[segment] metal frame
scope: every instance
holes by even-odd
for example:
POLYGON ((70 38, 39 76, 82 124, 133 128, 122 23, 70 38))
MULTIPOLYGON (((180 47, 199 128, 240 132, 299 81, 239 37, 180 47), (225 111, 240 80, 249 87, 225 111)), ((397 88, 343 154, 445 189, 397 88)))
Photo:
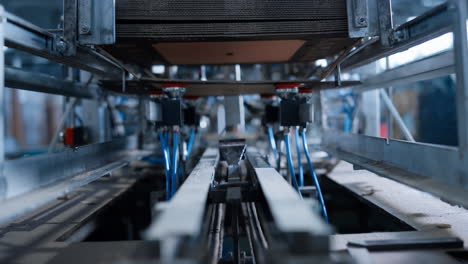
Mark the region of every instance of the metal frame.
POLYGON ((82 44, 112 44, 115 40, 115 14, 97 18, 96 14, 104 9, 109 13, 115 12, 114 0, 96 1, 89 8, 91 14, 79 13, 83 16, 89 15, 89 22, 93 22, 89 32, 78 31, 79 21, 83 22, 85 18, 78 19, 79 3, 82 9, 85 0, 64 0, 64 24, 63 35, 49 32, 7 12, 0 6, 0 197, 1 203, 0 223, 11 220, 79 187, 84 185, 128 164, 132 160, 138 159, 150 152, 136 151, 135 138, 122 138, 109 142, 94 144, 72 149, 68 148, 59 152, 44 154, 13 160, 5 160, 4 145, 4 91, 5 85, 10 88, 28 90, 72 97, 86 99, 100 99, 102 92, 99 86, 91 83, 92 78, 86 83, 81 83, 75 80, 61 80, 51 76, 4 66, 4 46, 20 50, 71 67, 87 71, 99 76, 103 76, 119 80, 125 70, 118 61, 97 51, 94 47, 83 46, 82 44), (84 33, 81 39, 79 33, 84 33))
MULTIPOLYGON (((322 145, 324 149, 342 159, 387 177, 393 178, 432 193, 454 203, 468 207, 468 196, 464 195, 460 188, 468 189, 468 84, 466 80, 468 73, 468 54, 467 31, 468 5, 466 1, 460 0, 451 0, 446 4, 442 5, 399 27, 388 30, 391 47, 385 47, 385 42, 374 43, 343 63, 348 70, 374 61, 411 47, 438 36, 453 29, 454 37, 454 51, 449 51, 438 54, 383 72, 374 77, 362 81, 362 85, 348 88, 355 92, 359 92, 444 76, 455 73, 457 77, 457 98, 458 132, 459 145, 457 148, 374 137, 328 130, 323 135, 322 145)), ((389 97, 383 99, 387 106, 393 105, 389 97)), ((411 141, 412 135, 407 131, 406 136, 411 141)))
POLYGON ((101 0, 97 1, 87 0, 78 0, 78 40, 80 44, 105 45, 115 44, 116 39, 116 29, 115 0, 101 0))
POLYGON ((384 46, 381 41, 368 46, 360 52, 359 56, 354 56, 342 63, 342 69, 343 71, 362 66, 395 53, 402 51, 448 32, 452 30, 454 24, 453 17, 455 16, 455 12, 453 8, 449 8, 448 4, 443 4, 435 8, 410 21, 390 30, 391 34, 383 35, 391 39, 388 40, 390 46, 384 46))
POLYGON ((65 25, 65 34, 63 38, 60 35, 54 34, 32 24, 7 12, 3 12, 6 19, 4 27, 5 29, 5 45, 9 47, 24 51, 37 56, 43 57, 52 61, 64 64, 68 66, 84 70, 104 76, 116 77, 120 78, 122 69, 117 63, 110 59, 89 48, 82 46, 73 44, 73 41, 69 40, 71 33, 66 29, 70 26, 65 25))
POLYGON ((454 55, 452 51, 448 51, 440 53, 391 69, 387 70, 375 76, 362 80, 362 84, 351 88, 356 92, 362 92, 367 90, 376 89, 376 87, 385 87, 431 79, 449 75, 455 72, 454 55))
POLYGON ((88 85, 66 80, 60 80, 51 76, 39 73, 29 72, 14 68, 9 67, 5 67, 4 71, 5 75, 5 86, 9 88, 25 90, 73 97, 89 99, 97 98, 101 92, 100 87, 94 84, 88 85))
POLYGON ((74 149, 67 149, 63 151, 55 153, 33 156, 4 162, 5 187, 1 194, 4 199, 0 206, 0 223, 11 220, 79 187, 85 185, 126 165, 131 161, 137 159, 149 154, 147 151, 139 151, 127 150, 132 148, 132 139, 123 138, 109 142, 90 145, 74 149))
MULTIPOLYGON (((461 0, 451 0, 451 8, 456 10, 455 20, 454 37, 455 66, 457 94, 457 114, 458 136, 460 159, 465 160, 466 169, 468 172, 468 94, 468 41, 467 30, 468 8, 468 2, 461 0)), ((464 177, 468 177, 468 173, 465 173, 464 177)))
POLYGON ((6 188, 6 181, 4 172, 5 154, 5 103, 4 105, 5 97, 5 91, 4 93, 5 85, 5 74, 4 69, 5 65, 4 60, 4 46, 5 26, 6 20, 4 8, 0 4, 0 192, 4 192, 6 188))

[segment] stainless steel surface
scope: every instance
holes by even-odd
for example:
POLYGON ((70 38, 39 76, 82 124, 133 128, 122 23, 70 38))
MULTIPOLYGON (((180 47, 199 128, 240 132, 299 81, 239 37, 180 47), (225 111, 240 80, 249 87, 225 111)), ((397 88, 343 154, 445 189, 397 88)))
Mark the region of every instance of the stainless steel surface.
POLYGON ((379 29, 378 17, 377 8, 377 0, 347 0, 347 7, 348 22, 348 26, 349 36, 353 38, 366 37, 373 36, 377 36, 379 29))
POLYGON ((255 168, 255 172, 262 191, 273 217, 276 226, 280 232, 289 233, 306 233, 320 237, 323 236, 324 241, 326 241, 326 237, 331 231, 330 227, 325 223, 318 213, 314 213, 311 206, 303 200, 301 200, 297 193, 289 183, 273 168, 255 168))
POLYGON ((351 46, 345 50, 326 68, 323 72, 318 79, 320 80, 324 80, 325 79, 339 66, 341 72, 341 64, 343 63, 350 58, 354 56, 360 52, 367 47, 378 41, 379 37, 370 37, 372 38, 362 39, 360 43, 356 43, 355 47, 351 46))
MULTIPOLYGON (((5 73, 4 48, 5 24, 6 20, 5 16, 5 12, 2 5, 0 5, 0 192, 4 192, 6 187, 5 184, 6 180, 4 174, 5 152, 5 97, 4 99, 5 93, 5 73)), ((0 198, 5 197, 2 195, 0 195, 0 198)))
POLYGON ((345 160, 381 175, 389 177, 396 178, 400 181, 407 182, 412 186, 434 194, 456 204, 461 205, 468 206, 468 198, 462 188, 468 188, 468 184, 464 179, 464 175, 468 175, 468 168, 457 148, 445 146, 394 140, 387 142, 387 138, 379 138, 341 132, 328 130, 324 135, 322 145, 325 150, 339 158, 345 160), (431 182, 431 184, 423 184, 426 182, 431 182))
POLYGON ((46 203, 72 190, 89 183, 113 171, 126 165, 131 161, 140 158, 144 155, 148 155, 148 152, 134 151, 127 147, 131 146, 128 139, 125 138, 111 142, 90 145, 74 149, 68 149, 58 153, 38 155, 14 160, 6 161, 4 170, 6 179, 6 189, 2 196, 6 198, 0 205, 0 222, 9 221, 46 203))
POLYGON ((354 56, 342 64, 343 71, 365 65, 379 59, 415 46, 428 40, 448 32, 452 29, 453 25, 454 9, 448 9, 446 4, 443 4, 425 13, 416 19, 414 19, 397 27, 393 31, 393 35, 400 34, 399 32, 407 37, 393 43, 391 47, 384 46, 379 42, 373 44, 365 48, 358 56, 354 56))
POLYGON ((455 72, 454 59, 454 53, 450 51, 440 53, 391 69, 385 71, 369 78, 362 80, 362 84, 350 88, 356 92, 361 92, 366 90, 377 89, 384 87, 398 85, 436 78, 448 75, 455 72))
POLYGON ((79 37, 79 41, 81 44, 102 45, 107 45, 114 44, 116 40, 116 36, 115 23, 116 19, 115 12, 115 0, 101 0, 97 1, 87 0, 79 0, 79 4, 84 10, 79 9, 78 21, 80 34, 79 37))
POLYGON ((52 183, 58 180, 63 179, 79 174, 86 173, 87 171, 96 169, 118 160, 125 159, 128 153, 126 149, 132 149, 132 138, 124 138, 104 143, 90 145, 74 148, 68 148, 60 152, 38 155, 12 160, 5 161, 5 175, 7 182, 7 187, 5 197, 10 198, 52 183))
POLYGON ((389 46, 393 43, 391 38, 393 30, 392 7, 391 0, 377 0, 377 8, 380 32, 379 37, 380 35, 380 42, 381 42, 383 46, 389 46))
POLYGON ((77 51, 78 29, 78 0, 63 0, 63 17, 64 15, 63 24, 63 40, 56 40, 62 43, 60 45, 64 45, 63 50, 61 53, 66 56, 72 56, 76 55, 77 51))
POLYGON ((383 101, 387 108, 390 112, 398 125, 403 134, 408 141, 415 142, 415 140, 398 112, 398 111, 395 107, 392 101, 389 97, 387 93, 384 89, 380 89, 380 95, 383 101))
MULTIPOLYGON (((360 167, 377 170, 382 174, 382 169, 388 169, 383 173, 388 175, 390 171, 408 177, 408 179, 398 178, 402 181, 407 181, 416 187, 420 188, 460 204, 466 204, 465 197, 456 191, 445 193, 440 190, 448 190, 444 185, 459 188, 468 188, 465 178, 468 177, 467 156, 468 132, 467 128, 468 106, 466 76, 468 76, 468 53, 466 19, 468 15, 468 7, 465 1, 452 0, 446 5, 442 5, 419 17, 397 28, 396 31, 404 30, 409 37, 401 40, 396 40, 395 47, 382 51, 377 57, 368 52, 376 47, 371 46, 360 53, 356 58, 370 58, 374 59, 380 56, 386 56, 400 50, 414 45, 444 33, 455 24, 454 37, 454 50, 444 52, 389 70, 363 81, 362 85, 350 89, 357 92, 411 82, 430 79, 456 73, 457 85, 457 111, 459 147, 449 147, 436 145, 416 143, 351 134, 334 131, 327 131, 323 135, 323 144, 326 149, 341 158, 346 156, 348 160, 355 159, 360 167), (423 185, 414 184, 411 177, 415 176, 430 180, 430 178, 435 180, 433 184, 423 185), (435 187, 438 183, 440 188, 435 187)), ((415 140, 402 121, 387 95, 381 91, 381 97, 392 112, 394 117, 408 140, 415 140)), ((364 113, 374 113, 379 110, 364 109, 364 113)), ((363 108, 367 103, 363 102, 363 108)))
MULTIPOLYGON (((91 0, 79 0, 77 4, 78 4, 78 26, 77 24, 78 31, 80 35, 87 35, 92 34, 91 31, 91 26, 93 22, 93 8, 93 4, 91 0)), ((105 1, 101 1, 99 2, 103 2, 105 1)))
POLYGON ((5 87, 11 88, 46 93, 54 94, 72 97, 84 98, 91 99, 97 97, 100 92, 100 88, 96 84, 88 85, 81 83, 65 80, 61 80, 45 74, 40 73, 28 72, 23 70, 10 67, 5 67, 5 87))
MULTIPOLYGON (((450 3, 456 11, 454 18, 455 22, 454 37, 455 66, 456 78, 456 91, 457 116, 458 138, 458 142, 460 155, 460 159, 464 159, 466 165, 468 162, 468 79, 468 41, 467 26, 466 22, 468 18, 468 2, 461 0, 451 0, 450 3)), ((467 172, 462 176, 468 177, 467 172)))
MULTIPOLYGON (((311 88, 317 91, 320 90, 333 89, 338 88, 334 81, 326 81, 320 82, 316 80, 284 80, 274 81, 270 80, 264 81, 237 81, 215 80, 206 81, 196 80, 160 79, 158 80, 143 78, 139 80, 128 80, 126 83, 126 94, 140 94, 144 95, 154 90, 161 90, 164 83, 184 83, 186 86, 186 93, 183 95, 192 96, 232 96, 246 94, 275 94, 275 84, 280 83, 299 83, 306 88, 311 88)), ((103 88, 119 93, 122 93, 122 85, 121 81, 102 81, 103 88)), ((342 81, 342 87, 355 86, 361 84, 359 81, 342 81)))
POLYGON ((165 205, 164 209, 154 222, 150 226, 146 232, 146 238, 150 240, 157 240, 168 241, 173 238, 180 238, 185 237, 194 238, 200 233, 203 217, 208 196, 209 189, 214 177, 215 169, 218 159, 218 149, 212 148, 208 148, 197 165, 180 188, 172 199, 165 205))
POLYGON ((88 48, 77 46, 75 55, 73 55, 63 56, 64 52, 66 54, 70 45, 60 39, 60 36, 49 32, 9 13, 5 12, 6 21, 5 26, 5 45, 9 47, 17 49, 60 63, 95 73, 104 76, 120 76, 121 69, 108 61, 90 52, 88 48))
POLYGON ((368 1, 366 0, 354 0, 353 2, 353 6, 352 8, 354 12, 354 18, 353 22, 356 27, 367 27, 368 25, 368 1))

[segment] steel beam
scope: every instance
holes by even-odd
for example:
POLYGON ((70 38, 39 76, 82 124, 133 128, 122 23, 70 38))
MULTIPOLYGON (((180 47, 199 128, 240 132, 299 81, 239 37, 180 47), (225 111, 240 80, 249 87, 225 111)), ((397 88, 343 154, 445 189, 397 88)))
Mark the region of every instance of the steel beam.
MULTIPOLYGON (((362 84, 357 81, 342 81, 341 86, 337 87, 334 81, 328 82, 326 81, 322 82, 315 80, 298 80, 288 81, 284 80, 276 81, 232 81, 212 80, 208 81, 192 80, 176 80, 166 79, 156 80, 143 78, 139 80, 130 80, 126 82, 126 94, 147 94, 151 91, 161 89, 164 83, 182 83, 186 85, 186 91, 185 95, 192 96, 232 96, 246 94, 275 94, 275 83, 290 83, 292 82, 302 84, 302 87, 307 88, 311 88, 316 91, 329 89, 342 88, 362 84)), ((102 84, 103 88, 113 91, 117 93, 122 93, 122 83, 119 81, 103 81, 102 84)))
POLYGON ((87 85, 83 83, 79 83, 66 80, 60 80, 52 76, 39 73, 28 72, 18 69, 9 67, 5 67, 5 87, 12 88, 59 95, 89 99, 95 98, 98 96, 100 88, 96 85, 87 85))
POLYGON ((76 46, 76 53, 67 53, 68 43, 59 36, 51 33, 9 13, 5 12, 6 21, 4 26, 5 28, 5 45, 9 47, 24 51, 71 67, 77 68, 105 76, 121 77, 121 69, 114 64, 110 59, 104 59, 98 54, 85 47, 76 46), (69 55, 64 57, 64 54, 69 55))
POLYGON ((1 193, 5 192, 6 184, 4 173, 5 151, 5 103, 5 97, 4 99, 5 94, 4 90, 5 86, 5 74, 4 70, 5 66, 4 55, 4 47, 5 25, 6 21, 5 12, 2 6, 0 4, 0 197, 2 197, 1 193))
POLYGON ((362 92, 368 90, 398 85, 432 79, 449 75, 455 72, 454 55, 452 51, 448 51, 415 61, 380 73, 375 76, 362 80, 362 84, 350 88, 355 92, 362 92))
MULTIPOLYGON (((468 79, 468 37, 467 30, 468 8, 468 3, 464 0, 451 0, 450 3, 456 11, 454 18, 455 22, 454 37, 455 66, 456 76, 456 89, 457 116, 458 138, 458 142, 460 153, 460 158, 465 159, 468 163, 468 79)), ((465 173, 464 177, 468 177, 465 173)))
POLYGON ((390 47, 383 45, 379 42, 373 44, 365 48, 358 54, 347 60, 342 63, 342 69, 343 71, 365 65, 392 54, 403 51, 443 34, 451 31, 453 27, 453 18, 455 14, 455 10, 448 8, 448 4, 443 4, 408 22, 403 24, 392 30, 392 34, 389 38, 393 39, 390 47))
MULTIPOLYGON (((441 53, 437 54, 390 69, 376 75, 363 80, 361 84, 348 87, 350 89, 358 93, 380 88, 410 83, 442 77, 455 73, 454 55, 453 51, 446 51, 441 53)), ((335 88, 339 90, 339 87, 335 88)))
POLYGON ((390 46, 392 42, 391 39, 392 32, 393 28, 393 24, 392 11, 391 0, 378 0, 377 2, 377 6, 380 34, 380 41, 383 46, 390 46))

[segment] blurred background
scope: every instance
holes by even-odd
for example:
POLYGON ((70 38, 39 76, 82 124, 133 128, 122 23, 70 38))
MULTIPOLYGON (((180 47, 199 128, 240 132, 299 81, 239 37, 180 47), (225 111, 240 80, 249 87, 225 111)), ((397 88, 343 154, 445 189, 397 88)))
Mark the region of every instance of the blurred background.
MULTIPOLYGON (((386 87, 399 113, 417 141, 429 143, 456 146, 457 140, 454 76, 446 76, 441 78, 393 87, 386 87)), ((64 110, 65 103, 68 99, 64 97, 21 90, 6 89, 6 108, 8 112, 6 150, 10 156, 21 156, 44 152, 53 136, 55 128, 64 110)), ((366 134, 365 123, 366 118, 361 112, 360 101, 365 99, 366 93, 359 95, 343 90, 322 92, 320 98, 323 107, 328 109, 330 114, 322 117, 328 126, 335 126, 345 131, 366 134)), ((453 37, 450 33, 406 51, 390 56, 370 65, 363 66, 352 75, 344 73, 343 79, 353 80, 364 79, 368 76, 376 76, 380 72, 425 57, 440 53, 452 49, 453 37)), ((62 20, 62 0, 39 1, 35 0, 0 0, 0 2, 8 11, 44 28, 55 30, 61 28, 62 20)), ((240 75, 243 80, 289 80, 307 78, 327 65, 327 59, 314 62, 297 64, 240 65, 240 75)), ((183 79, 203 79, 214 80, 225 79, 236 80, 235 65, 196 67, 154 65, 152 72, 159 77, 169 77, 183 79)), ((8 48, 6 52, 6 65, 23 69, 29 71, 46 73, 59 78, 82 78, 79 73, 58 64, 8 48)), ((392 5, 395 25, 401 24, 443 2, 442 0, 393 0, 392 5)), ((380 121, 379 136, 400 139, 404 138, 397 126, 391 124, 392 120, 385 106, 381 104, 377 107, 380 121)), ((246 120, 253 120, 246 129, 251 132, 261 128, 261 122, 255 113, 256 106, 260 96, 243 96, 246 106, 246 120)), ((201 123, 202 128, 208 126, 207 122, 215 122, 208 117, 215 115, 210 113, 222 98, 207 98, 205 103, 204 116, 201 123)), ((117 107, 124 122, 137 122, 133 120, 126 120, 125 112, 137 104, 133 99, 125 100, 116 98, 117 107)), ((78 125, 86 119, 86 103, 82 102, 78 106, 73 121, 78 125)))

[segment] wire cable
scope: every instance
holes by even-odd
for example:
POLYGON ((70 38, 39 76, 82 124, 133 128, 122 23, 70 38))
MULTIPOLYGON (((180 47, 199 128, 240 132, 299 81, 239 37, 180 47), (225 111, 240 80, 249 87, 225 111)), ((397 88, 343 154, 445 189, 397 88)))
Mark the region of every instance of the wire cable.
POLYGON ((166 200, 170 200, 171 196, 171 181, 170 162, 170 155, 168 146, 163 132, 159 132, 159 134, 161 145, 163 152, 164 161, 166 177, 166 200))
POLYGON ((327 212, 323 196, 318 179, 318 178, 315 172, 310 156, 306 139, 305 129, 301 133, 303 146, 308 165, 311 176, 317 191, 318 199, 321 206, 322 212, 322 214, 326 222, 328 223, 329 221, 327 212))
POLYGON ((301 193, 297 182, 293 164, 292 161, 291 151, 290 150, 289 135, 287 132, 284 136, 284 138, 286 149, 286 155, 288 163, 289 172, 290 172, 294 188, 296 189, 301 199, 302 199, 302 195, 301 193))
POLYGON ((192 150, 196 135, 196 131, 195 128, 192 128, 190 132, 190 133, 187 146, 187 152, 185 156, 185 160, 186 160, 190 157, 192 150))
POLYGON ((299 135, 297 127, 294 131, 295 142, 297 155, 298 164, 299 180, 299 186, 302 187, 304 186, 304 174, 301 157, 301 150, 299 142, 299 135))
POLYGON ((268 135, 271 148, 272 151, 274 155, 276 161, 277 159, 278 161, 278 153, 275 139, 274 134, 273 128, 272 126, 268 126, 268 135))
POLYGON ((177 189, 177 180, 178 161, 179 151, 178 146, 178 142, 179 132, 177 131, 173 131, 173 146, 172 155, 173 155, 171 164, 172 166, 171 168, 172 170, 171 174, 172 178, 171 195, 172 197, 175 193, 177 189))

